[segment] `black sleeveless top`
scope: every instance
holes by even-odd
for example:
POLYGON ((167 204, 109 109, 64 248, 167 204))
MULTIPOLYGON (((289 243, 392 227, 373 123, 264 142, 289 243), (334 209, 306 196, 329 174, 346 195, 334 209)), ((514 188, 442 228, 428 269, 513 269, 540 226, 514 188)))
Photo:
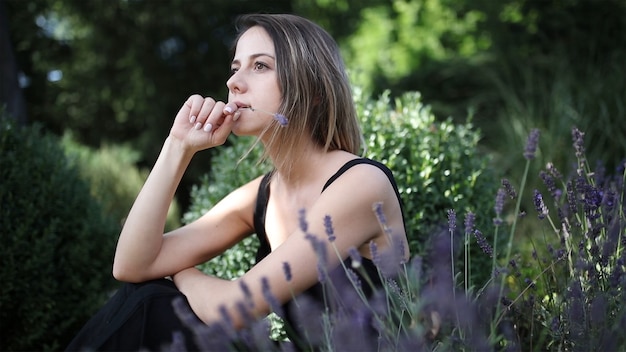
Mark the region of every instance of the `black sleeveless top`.
MULTIPOLYGON (((256 233, 260 242, 260 246, 257 252, 256 259, 257 263, 271 252, 270 246, 265 229, 265 222, 266 212, 270 194, 270 189, 269 184, 272 173, 270 172, 264 176, 259 187, 254 217, 254 225, 256 233)), ((396 182, 390 169, 381 163, 367 158, 360 158, 351 160, 346 163, 332 176, 326 182, 321 191, 322 193, 331 184, 345 172, 353 166, 361 164, 369 164, 377 167, 385 173, 393 187, 400 205, 404 223, 404 213, 402 203, 396 182)), ((293 339, 303 335, 298 333, 298 326, 296 317, 293 311, 292 302, 288 302, 283 306, 284 314, 284 320, 294 331, 287 330, 288 336, 293 339), (295 337, 293 333, 297 334, 295 337)), ((301 296, 305 296, 314 302, 324 305, 324 296, 323 285, 319 282, 296 297, 299 300, 301 296)), ((377 269, 372 260, 366 258, 362 258, 362 266, 371 281, 377 287, 381 286, 380 276, 377 269)), ((346 276, 345 271, 341 265, 331 271, 329 277, 346 276)), ((371 295, 372 291, 371 287, 364 283, 361 287, 367 298, 371 295)), ((344 262, 345 266, 351 268, 351 258, 348 257, 344 262)), ((361 282, 365 283, 366 279, 357 271, 355 271, 361 282)))

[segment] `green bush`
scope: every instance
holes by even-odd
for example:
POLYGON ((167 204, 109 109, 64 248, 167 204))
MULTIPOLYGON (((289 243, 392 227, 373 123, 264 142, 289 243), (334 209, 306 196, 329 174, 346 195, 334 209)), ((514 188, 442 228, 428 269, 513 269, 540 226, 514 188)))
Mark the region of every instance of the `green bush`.
MULTIPOLYGON (((89 183, 91 195, 99 201, 103 208, 103 212, 122 224, 144 183, 148 174, 148 170, 138 169, 136 165, 140 157, 139 153, 124 145, 106 145, 98 149, 93 149, 76 142, 70 134, 65 134, 61 141, 68 157, 78 169, 82 178, 89 183)), ((166 223, 166 230, 170 230, 180 226, 180 211, 177 203, 173 201, 170 207, 166 223)))
MULTIPOLYGON (((492 196, 497 188, 497 179, 489 167, 489 160, 479 149, 480 134, 469 121, 464 124, 454 124, 451 120, 437 121, 427 105, 422 104, 419 93, 409 92, 397 98, 393 107, 387 92, 374 102, 365 98, 357 91, 355 95, 359 115, 362 119, 363 132, 366 139, 368 157, 381 161, 393 170, 405 208, 407 231, 411 253, 423 255, 432 234, 436 234, 445 223, 446 213, 449 209, 455 209, 460 215, 469 212, 480 214, 475 223, 478 228, 488 228, 492 221, 486 214, 493 214, 494 200, 492 196)), ((489 278, 491 261, 483 255, 474 255, 466 269, 471 271, 476 280, 489 278)), ((457 243, 457 247, 468 247, 470 243, 457 243)), ((471 246, 473 252, 479 254, 475 246, 471 246)), ((491 240, 490 234, 484 234, 491 240)))
POLYGON ((0 281, 2 285, 0 296, 0 350, 57 350, 64 347, 78 330, 103 302, 108 291, 114 284, 111 274, 112 254, 119 226, 109 218, 103 216, 99 205, 89 194, 89 188, 80 178, 77 170, 70 165, 58 141, 35 127, 18 127, 11 120, 1 117, 0 122, 0 235, 2 243, 0 250, 0 281))

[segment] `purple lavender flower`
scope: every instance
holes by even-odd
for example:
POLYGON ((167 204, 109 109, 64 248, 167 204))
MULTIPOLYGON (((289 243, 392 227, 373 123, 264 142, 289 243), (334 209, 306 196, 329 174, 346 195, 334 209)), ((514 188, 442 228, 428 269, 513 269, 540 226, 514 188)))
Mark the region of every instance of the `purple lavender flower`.
POLYGON ((369 245, 370 249, 371 257, 372 255, 372 260, 376 266, 379 266, 381 263, 381 259, 379 255, 377 245, 374 241, 370 241, 369 245))
POLYGON ((517 195, 515 190, 508 179, 505 178, 501 180, 501 183, 508 195, 509 195, 510 199, 514 199, 518 196, 517 195))
POLYGON ((554 316, 552 319, 550 326, 551 331, 552 331, 554 335, 560 334, 561 323, 560 322, 559 316, 554 316))
POLYGON ((352 268, 356 269, 360 267, 362 264, 362 258, 360 254, 356 248, 355 247, 351 247, 348 249, 348 253, 351 259, 351 264, 352 268))
POLYGON ((299 217, 299 226, 302 232, 306 233, 308 229, 308 223, 305 216, 306 214, 305 209, 300 209, 298 213, 299 217))
POLYGON ((495 200, 494 210, 496 214, 496 216, 493 220, 494 225, 497 226, 501 225, 503 222, 501 216, 504 206, 506 192, 505 191, 502 187, 498 189, 495 200))
POLYGON ((241 302, 237 302, 236 304, 236 308, 243 320, 250 323, 254 321, 256 321, 250 312, 245 303, 241 302))
POLYGON ((489 255, 489 257, 493 257, 493 250, 482 233, 482 232, 478 230, 474 230, 474 234, 476 238, 477 242, 479 246, 485 254, 489 255))
POLYGON ((397 240, 393 242, 396 245, 393 247, 397 249, 397 254, 399 258, 399 263, 402 265, 406 264, 406 253, 405 242, 401 240, 397 240))
POLYGON ((172 342, 168 349, 166 350, 177 351, 181 351, 186 349, 184 336, 181 331, 176 331, 172 333, 172 342))
POLYGON ((285 277, 288 282, 292 280, 292 275, 290 266, 288 262, 283 262, 283 269, 285 276, 285 277))
POLYGON ((493 270, 492 277, 495 279, 499 277, 497 276, 501 276, 499 275, 505 272, 500 268, 496 267, 493 270))
POLYGON ((267 277, 262 277, 261 280, 262 288, 262 292, 264 297, 266 301, 270 306, 273 312, 278 313, 282 310, 281 306, 279 302, 276 298, 271 291, 269 284, 269 281, 267 277))
POLYGON ((472 211, 468 211, 465 216, 464 223, 465 230, 465 234, 470 234, 473 232, 474 228, 475 219, 475 215, 472 211))
POLYGON ((573 145, 575 150, 575 154, 577 158, 582 159, 584 158, 585 151, 584 144, 584 135, 586 135, 575 127, 572 129, 572 133, 573 145))
POLYGON ((355 272, 355 271, 349 268, 347 268, 346 271, 346 273, 349 279, 355 287, 355 288, 360 289, 361 287, 361 282, 358 276, 355 272))
MULTIPOLYGON (((180 297, 176 297, 172 302, 172 305, 176 314, 183 323, 192 330, 195 341, 200 350, 227 350, 231 345, 231 341, 228 335, 232 330, 232 328, 229 332, 223 324, 219 324, 207 325, 199 322, 197 316, 194 314, 186 300, 180 297)), ((171 350, 175 350, 175 346, 171 346, 171 350)))
MULTIPOLYGON (((318 260, 318 270, 322 270, 325 271, 325 268, 328 261, 328 257, 327 250, 325 242, 321 241, 315 236, 310 234, 306 234, 305 237, 310 243, 314 250, 317 256, 318 260)), ((321 276, 324 273, 320 273, 321 276)))
POLYGON ((540 170, 540 178, 542 179, 548 190, 555 199, 558 200, 559 195, 554 178, 549 174, 546 172, 542 170, 541 172, 540 170))
POLYGON ((575 183, 571 181, 568 181, 566 187, 567 200, 568 208, 570 214, 568 215, 572 216, 577 213, 578 208, 577 205, 577 197, 575 189, 575 183))
POLYGON ((373 205, 373 207, 374 211, 380 224, 384 227, 387 225, 387 220, 383 211, 381 202, 378 202, 373 205))
POLYGON ((318 260, 317 266, 318 274, 318 278, 319 282, 324 283, 327 278, 327 267, 328 259, 327 248, 325 242, 320 240, 315 236, 310 234, 306 234, 305 237, 311 244, 316 253, 318 260))
POLYGON ((535 188, 534 193, 533 201, 538 214, 539 212, 538 217, 539 219, 543 219, 547 216, 549 211, 544 202, 541 193, 537 190, 535 188))
POLYGON ((621 285, 620 286, 621 279, 624 274, 621 268, 621 266, 616 265, 612 271, 609 277, 609 282, 610 286, 614 289, 619 290, 621 285))
POLYGON ((592 186, 588 184, 585 188, 583 201, 584 207, 583 206, 586 216, 590 219, 596 219, 600 216, 597 211, 601 204, 603 197, 603 192, 592 186))
POLYGON ((502 213, 504 207, 506 191, 502 187, 498 189, 495 200, 494 210, 496 214, 497 218, 498 216, 499 218, 502 213))
POLYGON ((326 268, 325 266, 318 262, 317 267, 318 276, 318 280, 320 283, 324 283, 326 282, 328 277, 327 273, 326 268))
POLYGON ((556 252, 556 259, 560 260, 564 258, 565 258, 566 254, 566 250, 562 248, 556 252))
POLYGON ((554 165, 552 162, 548 162, 550 163, 547 163, 546 168, 551 175, 555 178, 558 179, 562 179, 562 175, 554 165))
POLYGON ((539 140, 540 132, 538 129, 535 129, 531 130, 528 136, 526 145, 524 153, 524 157, 529 160, 534 158, 538 144, 539 140))
POLYGON ((450 233, 454 233, 456 228, 456 214, 454 210, 453 209, 449 209, 447 212, 448 216, 448 228, 450 233))
POLYGON ((253 303, 252 299, 252 295, 250 290, 248 286, 244 281, 240 280, 239 279, 239 284, 240 288, 244 294, 244 297, 251 303, 253 303))
POLYGON ((288 120, 285 115, 277 113, 276 113, 272 116, 278 121, 280 125, 284 127, 288 125, 288 120))
POLYGON ((388 279, 390 280, 387 280, 387 287, 389 288, 391 292, 395 294, 399 297, 401 297, 403 296, 403 292, 400 288, 396 280, 392 279, 388 279))
POLYGON ((222 322, 225 323, 227 328, 233 327, 234 325, 232 318, 224 305, 220 305, 219 310, 222 322))
POLYGON ((282 114, 278 113, 274 113, 260 109, 251 107, 247 107, 252 111, 257 111, 265 113, 270 115, 273 116, 276 121, 283 127, 287 126, 288 124, 288 120, 286 116, 282 114))
POLYGON ((410 272, 414 275, 418 277, 420 277, 422 273, 423 262, 423 258, 418 255, 416 255, 411 259, 410 264, 410 272))
POLYGON ((325 231, 328 236, 328 240, 331 242, 335 242, 336 237, 334 233, 334 229, 332 224, 332 220, 330 216, 328 215, 327 214, 324 218, 324 221, 325 231))
POLYGON ((606 207, 607 208, 607 212, 610 212, 613 208, 617 199, 617 197, 616 193, 613 189, 609 189, 604 195, 602 202, 606 207))

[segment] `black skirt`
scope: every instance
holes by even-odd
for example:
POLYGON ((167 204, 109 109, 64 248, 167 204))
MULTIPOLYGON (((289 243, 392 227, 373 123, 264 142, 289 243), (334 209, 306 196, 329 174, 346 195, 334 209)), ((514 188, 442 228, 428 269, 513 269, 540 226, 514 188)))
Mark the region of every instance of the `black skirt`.
POLYGON ((195 336, 192 326, 204 323, 191 311, 186 297, 177 289, 172 281, 163 279, 137 284, 124 284, 116 293, 86 324, 79 332, 68 346, 66 351, 129 351, 148 350, 152 351, 174 349, 199 350, 195 344, 195 336), (184 320, 177 314, 173 302, 176 300, 187 307, 184 320))

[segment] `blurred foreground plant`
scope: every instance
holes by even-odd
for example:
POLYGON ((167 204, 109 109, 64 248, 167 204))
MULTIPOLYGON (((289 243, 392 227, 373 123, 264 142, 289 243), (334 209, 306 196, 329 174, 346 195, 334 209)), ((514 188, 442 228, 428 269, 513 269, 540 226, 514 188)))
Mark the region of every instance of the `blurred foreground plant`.
MULTIPOLYGON (((416 255, 407 263, 400 259, 397 246, 387 253, 378 253, 372 248, 372 259, 377 266, 382 285, 367 299, 362 289, 372 281, 355 279, 362 257, 351 255, 352 266, 344 265, 345 274, 338 278, 325 275, 324 287, 330 292, 323 306, 299 299, 300 319, 296 322, 305 332, 303 341, 271 341, 268 320, 253 321, 247 329, 236 331, 226 321, 211 326, 195 325, 198 345, 207 350, 308 350, 341 351, 348 350, 379 351, 452 350, 456 351, 483 350, 626 350, 626 341, 622 329, 626 323, 625 268, 626 258, 624 161, 614 174, 607 174, 601 166, 592 171, 584 151, 584 134, 575 127, 572 132, 576 162, 570 176, 566 177, 550 162, 540 174, 545 190, 525 191, 530 165, 535 160, 540 132, 534 129, 530 134, 523 154, 526 160, 525 171, 517 188, 505 179, 497 192, 493 208, 495 215, 465 211, 462 231, 457 231, 457 214, 452 208, 448 212, 448 230, 433 236, 427 256, 416 255), (470 241, 492 262, 489 282, 475 284, 458 278, 466 270, 456 264, 468 262, 455 257, 469 255, 470 241), (522 197, 531 196, 536 209, 528 214, 521 209, 522 197), (478 228, 476 218, 492 218, 493 228, 478 228), (541 229, 541 233, 518 233, 524 228, 541 229), (539 222, 539 226, 527 227, 517 226, 524 222, 539 222), (507 206, 507 199, 515 203, 513 208, 507 206), (465 244, 462 250, 455 248, 459 243, 465 244), (494 239, 489 243, 484 234, 494 239), (503 238, 507 246, 499 246, 503 238)), ((378 219, 393 239, 393 229, 387 229, 382 215, 378 219)), ((177 304, 183 318, 190 313, 177 304)), ((182 347, 175 343, 172 350, 182 347)), ((282 314, 278 306, 274 313, 282 314)))

